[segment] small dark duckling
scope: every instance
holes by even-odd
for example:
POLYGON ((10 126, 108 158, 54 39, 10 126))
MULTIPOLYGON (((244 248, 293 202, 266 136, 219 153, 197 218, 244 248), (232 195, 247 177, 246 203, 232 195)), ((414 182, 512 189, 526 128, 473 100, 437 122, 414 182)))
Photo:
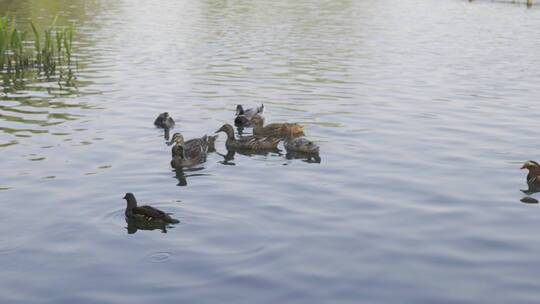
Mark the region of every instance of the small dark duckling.
POLYGON ((253 125, 253 135, 267 135, 282 136, 299 135, 303 135, 304 126, 300 125, 296 123, 274 123, 263 126, 263 120, 256 116, 250 121, 253 125))
POLYGON ((164 128, 167 129, 172 128, 175 124, 174 120, 169 116, 168 112, 163 112, 165 113, 162 113, 155 119, 154 124, 155 125, 160 128, 164 128))
POLYGON ((262 114, 264 110, 264 104, 261 104, 261 106, 247 109, 245 111, 242 106, 243 105, 237 105, 236 112, 235 125, 238 126, 249 126, 251 125, 251 121, 254 116, 258 114, 262 114))
POLYGON ((525 162, 521 168, 522 169, 528 169, 529 172, 527 176, 527 184, 540 183, 540 181, 537 176, 540 176, 540 164, 534 161, 530 160, 525 162))
POLYGON ((137 220, 150 222, 151 221, 161 221, 167 223, 179 223, 179 220, 173 218, 168 214, 160 210, 153 207, 147 205, 141 206, 137 206, 137 202, 133 193, 126 193, 123 198, 127 200, 127 206, 125 212, 125 216, 128 218, 137 220))
POLYGON ((235 136, 233 127, 229 124, 225 124, 218 130, 214 133, 225 132, 227 135, 226 145, 227 149, 246 149, 250 150, 269 149, 277 149, 277 145, 281 139, 280 137, 270 136, 247 136, 236 139, 235 136))
POLYGON ((292 138, 288 137, 284 142, 284 146, 288 153, 289 152, 294 152, 309 153, 314 154, 319 152, 319 146, 304 137, 300 137, 292 138))

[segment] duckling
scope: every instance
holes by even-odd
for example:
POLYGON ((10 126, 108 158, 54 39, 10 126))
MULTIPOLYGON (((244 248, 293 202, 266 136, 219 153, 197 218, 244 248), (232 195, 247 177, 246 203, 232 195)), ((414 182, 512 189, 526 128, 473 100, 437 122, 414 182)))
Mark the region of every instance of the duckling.
POLYGON ((171 141, 177 144, 171 149, 172 155, 171 165, 173 168, 193 166, 202 163, 206 161, 207 154, 211 148, 215 151, 214 145, 215 141, 218 136, 209 136, 205 135, 202 137, 189 140, 184 142, 183 136, 179 133, 175 133, 171 141))
POLYGON ((262 114, 264 110, 264 104, 261 104, 261 106, 247 109, 245 111, 242 106, 243 105, 237 105, 236 112, 235 125, 240 126, 249 126, 253 117, 258 114, 262 114))
POLYGON ((283 136, 287 136, 291 134, 296 135, 303 135, 304 126, 300 125, 296 123, 274 123, 267 125, 263 127, 263 120, 256 116, 250 121, 253 125, 253 135, 268 135, 283 136))
POLYGON ((293 152, 310 153, 314 154, 319 152, 319 146, 304 137, 298 137, 294 138, 288 137, 284 142, 284 146, 288 153, 289 152, 293 152))
POLYGON ((522 169, 528 169, 529 172, 527 176, 527 183, 530 184, 536 183, 540 183, 540 181, 537 176, 540 176, 540 164, 534 161, 530 160, 525 162, 521 168, 522 169))
POLYGON ((225 124, 218 130, 214 133, 224 132, 227 134, 226 147, 229 149, 247 149, 251 150, 266 149, 276 149, 278 144, 281 139, 280 137, 270 136, 247 136, 236 139, 234 133, 233 127, 229 124, 225 124))
POLYGON ((160 128, 164 128, 167 129, 172 128, 175 124, 174 120, 169 116, 168 112, 163 112, 165 113, 162 113, 155 119, 154 124, 155 125, 160 128))
POLYGON ((138 207, 136 199, 133 193, 126 193, 123 198, 127 200, 127 206, 125 212, 125 216, 128 218, 137 220, 150 222, 151 221, 161 221, 167 223, 179 223, 179 220, 173 218, 169 216, 169 214, 162 211, 153 207, 146 205, 138 207))

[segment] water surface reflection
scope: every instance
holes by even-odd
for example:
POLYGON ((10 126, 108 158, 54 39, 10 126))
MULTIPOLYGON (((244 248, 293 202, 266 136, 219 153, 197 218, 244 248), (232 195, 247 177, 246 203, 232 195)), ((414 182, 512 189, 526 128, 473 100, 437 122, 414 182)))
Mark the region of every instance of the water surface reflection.
POLYGON ((139 230, 146 230, 150 231, 153 230, 159 230, 163 233, 167 233, 167 229, 170 229, 174 227, 174 225, 163 222, 159 222, 153 221, 148 222, 138 221, 130 218, 126 218, 127 227, 126 227, 128 234, 134 234, 139 230))
POLYGON ((8 232, 0 241, 0 303, 103 303, 146 302, 259 303, 536 303, 540 296, 538 277, 540 245, 533 231, 540 230, 540 212, 530 212, 533 207, 519 203, 524 176, 507 162, 533 158, 538 145, 534 138, 540 77, 533 67, 540 63, 539 45, 540 9, 485 1, 422 1, 278 0, 274 1, 156 0, 26 0, 0 2, 0 7, 14 13, 22 22, 35 17, 44 26, 58 13, 62 24, 74 21, 78 28, 77 67, 72 77, 35 75, 3 81, 0 105, 1 198, 0 228, 8 232), (309 137, 323 144, 320 155, 297 155, 280 151, 254 152, 225 151, 223 138, 201 167, 170 169, 171 147, 164 144, 167 135, 151 126, 156 114, 168 111, 175 114, 175 133, 201 135, 233 121, 236 104, 257 105, 264 103, 267 122, 302 122, 309 137), (155 201, 171 202, 182 224, 176 229, 127 225, 119 206, 118 194, 134 191, 155 201))

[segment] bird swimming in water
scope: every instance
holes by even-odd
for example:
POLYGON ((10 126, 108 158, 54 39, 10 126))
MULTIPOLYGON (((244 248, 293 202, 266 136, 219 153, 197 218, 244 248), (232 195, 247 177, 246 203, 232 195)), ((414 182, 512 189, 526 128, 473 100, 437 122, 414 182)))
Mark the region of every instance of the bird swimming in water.
POLYGON ((210 136, 204 135, 204 137, 192 139, 185 141, 181 133, 175 133, 172 138, 171 143, 175 143, 171 150, 172 155, 171 166, 174 168, 193 166, 202 163, 206 161, 207 153, 215 151, 214 143, 218 135, 210 136))
POLYGON ((304 137, 298 137, 294 138, 287 138, 284 142, 284 146, 288 153, 289 152, 299 152, 303 153, 314 154, 319 152, 319 146, 313 142, 309 140, 304 137))
POLYGON ((276 149, 278 144, 281 139, 280 137, 270 136, 244 136, 237 139, 235 137, 234 131, 233 127, 229 124, 225 124, 218 130, 214 133, 225 132, 227 135, 226 145, 227 149, 240 149, 255 150, 272 149, 276 149))
POLYGON ((265 135, 284 136, 288 136, 295 135, 293 136, 303 135, 304 126, 300 125, 296 123, 274 123, 263 126, 263 120, 259 117, 255 116, 251 121, 253 125, 253 135, 265 135))
POLYGON ((141 206, 137 206, 137 201, 133 193, 126 193, 123 198, 127 200, 127 206, 125 210, 125 216, 130 219, 149 222, 156 222, 161 221, 167 223, 172 223, 174 224, 179 223, 179 220, 172 218, 169 214, 162 211, 153 207, 146 205, 141 206))
POLYGON ((172 128, 175 124, 174 120, 170 117, 168 112, 163 112, 165 113, 162 113, 155 119, 154 124, 155 125, 160 128, 164 128, 167 129, 172 128))
POLYGON ((249 126, 251 125, 251 121, 256 115, 261 116, 257 114, 262 114, 264 110, 264 104, 261 104, 261 106, 252 108, 249 108, 244 110, 242 106, 243 105, 237 105, 236 110, 235 126, 249 126))

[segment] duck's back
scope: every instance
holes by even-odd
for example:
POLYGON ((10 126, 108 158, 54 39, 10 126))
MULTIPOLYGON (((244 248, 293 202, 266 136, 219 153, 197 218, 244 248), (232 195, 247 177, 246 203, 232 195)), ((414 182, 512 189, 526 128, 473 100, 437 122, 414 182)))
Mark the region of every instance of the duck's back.
POLYGON ((284 146, 287 150, 288 151, 300 152, 305 153, 316 153, 319 151, 319 147, 316 144, 309 140, 303 137, 298 137, 296 138, 288 139, 284 142, 284 146))
POLYGON ((281 138, 272 136, 244 136, 246 137, 241 137, 235 140, 227 140, 226 144, 228 148, 245 149, 254 149, 252 150, 261 149, 269 149, 276 148, 281 138))
POLYGON ((286 136, 291 134, 298 134, 303 132, 304 127, 296 123, 273 123, 259 128, 254 128, 253 133, 256 135, 267 135, 286 136))
POLYGON ((186 141, 184 145, 184 152, 185 158, 192 158, 190 159, 201 158, 204 154, 204 156, 207 154, 209 145, 208 138, 206 135, 205 136, 201 138, 197 138, 186 141))
POLYGON ((147 205, 143 205, 145 206, 139 206, 132 209, 134 214, 138 214, 142 215, 156 218, 161 216, 166 215, 163 211, 147 205))
POLYGON ((150 206, 146 205, 142 206, 136 207, 132 209, 134 215, 143 217, 147 220, 153 221, 157 220, 158 221, 162 221, 170 223, 179 223, 179 221, 171 217, 167 214, 160 210, 150 206))

